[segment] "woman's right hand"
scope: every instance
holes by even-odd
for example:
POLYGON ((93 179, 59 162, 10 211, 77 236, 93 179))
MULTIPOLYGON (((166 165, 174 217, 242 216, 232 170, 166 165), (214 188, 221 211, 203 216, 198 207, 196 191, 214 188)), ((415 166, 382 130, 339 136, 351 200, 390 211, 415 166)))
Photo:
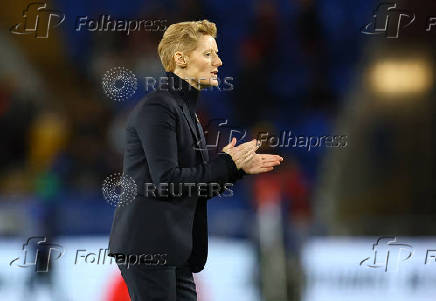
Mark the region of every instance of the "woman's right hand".
POLYGON ((235 164, 238 169, 243 167, 245 162, 249 161, 254 155, 258 147, 255 138, 251 141, 242 144, 236 147, 235 148, 236 142, 236 138, 232 138, 231 142, 223 148, 223 151, 231 156, 235 164))
POLYGON ((233 138, 231 142, 223 148, 223 151, 231 156, 235 164, 238 169, 242 169, 248 174, 254 174, 271 171, 273 167, 279 165, 283 158, 279 156, 275 155, 271 155, 255 154, 256 150, 260 147, 260 142, 255 139, 251 141, 247 142, 235 147, 236 143, 236 138, 233 138))

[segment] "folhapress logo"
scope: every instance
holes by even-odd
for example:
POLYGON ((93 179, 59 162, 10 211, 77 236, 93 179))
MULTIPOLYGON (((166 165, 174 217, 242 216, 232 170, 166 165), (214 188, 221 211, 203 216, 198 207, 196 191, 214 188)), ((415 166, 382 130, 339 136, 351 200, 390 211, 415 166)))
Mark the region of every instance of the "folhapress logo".
POLYGON ((20 35, 24 35, 33 34, 35 38, 48 38, 51 27, 52 28, 58 27, 65 19, 65 14, 59 11, 47 9, 47 3, 34 2, 29 4, 23 12, 23 22, 15 25, 11 27, 10 32, 14 34, 20 35))
POLYGON ((408 244, 398 243, 396 237, 380 237, 374 245, 372 249, 374 253, 372 257, 367 257, 360 262, 361 267, 365 263, 366 266, 370 268, 384 268, 385 272, 392 269, 397 270, 399 266, 400 262, 406 261, 412 257, 414 250, 412 246, 408 244), (402 254, 405 255, 407 256, 402 256, 402 254))
POLYGON ((361 33, 369 35, 383 35, 387 38, 399 38, 400 30, 410 26, 414 22, 415 18, 415 14, 405 10, 398 9, 396 3, 381 3, 376 9, 373 13, 373 21, 368 24, 361 29, 361 33))
POLYGON ((14 259, 10 262, 10 266, 15 265, 22 268, 32 267, 34 266, 36 272, 48 272, 52 256, 52 251, 57 253, 53 260, 59 259, 64 253, 64 248, 60 245, 47 242, 47 238, 42 236, 40 237, 29 237, 22 247, 23 251, 23 256, 14 259))

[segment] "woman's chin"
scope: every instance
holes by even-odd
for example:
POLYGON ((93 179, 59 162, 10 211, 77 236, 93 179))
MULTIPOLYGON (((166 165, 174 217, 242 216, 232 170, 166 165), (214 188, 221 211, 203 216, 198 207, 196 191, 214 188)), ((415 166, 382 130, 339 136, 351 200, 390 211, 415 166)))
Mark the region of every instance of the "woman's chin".
POLYGON ((219 83, 217 78, 210 78, 208 85, 210 86, 214 86, 217 87, 219 83))
POLYGON ((219 83, 218 84, 218 80, 214 79, 210 79, 210 80, 201 81, 200 83, 201 89, 206 89, 210 87, 218 87, 219 83))

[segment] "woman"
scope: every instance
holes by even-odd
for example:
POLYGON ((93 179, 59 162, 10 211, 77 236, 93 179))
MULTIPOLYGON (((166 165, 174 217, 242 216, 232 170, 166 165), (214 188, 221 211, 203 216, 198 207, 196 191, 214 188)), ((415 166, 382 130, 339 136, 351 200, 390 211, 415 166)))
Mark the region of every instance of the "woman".
POLYGON ((122 275, 128 287, 132 301, 159 300, 196 300, 196 290, 192 273, 203 270, 207 257, 207 219, 206 200, 224 191, 227 184, 235 182, 246 174, 256 174, 270 171, 283 160, 280 156, 254 153, 258 147, 256 140, 236 146, 236 138, 232 140, 215 159, 209 160, 203 132, 195 113, 199 91, 206 86, 218 86, 217 75, 221 64, 215 39, 217 30, 214 23, 205 20, 193 22, 183 22, 170 25, 165 32, 158 46, 158 52, 168 77, 168 86, 150 93, 136 105, 128 120, 123 172, 135 180, 138 192, 134 201, 115 210, 109 246, 111 256, 115 256, 122 275))

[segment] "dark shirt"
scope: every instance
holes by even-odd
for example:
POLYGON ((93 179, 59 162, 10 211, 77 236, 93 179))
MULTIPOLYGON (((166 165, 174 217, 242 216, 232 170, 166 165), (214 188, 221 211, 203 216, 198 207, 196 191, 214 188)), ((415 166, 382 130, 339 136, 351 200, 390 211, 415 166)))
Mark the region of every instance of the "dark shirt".
MULTIPOLYGON (((166 72, 168 80, 169 89, 174 91, 181 97, 186 104, 189 110, 190 115, 193 122, 196 126, 197 133, 201 139, 201 144, 199 147, 206 149, 207 147, 202 127, 197 118, 197 108, 200 91, 196 89, 187 82, 172 72, 166 72)), ((246 173, 242 169, 238 169, 238 179, 242 178, 246 173)), ((227 156, 231 158, 228 154, 227 156)))

